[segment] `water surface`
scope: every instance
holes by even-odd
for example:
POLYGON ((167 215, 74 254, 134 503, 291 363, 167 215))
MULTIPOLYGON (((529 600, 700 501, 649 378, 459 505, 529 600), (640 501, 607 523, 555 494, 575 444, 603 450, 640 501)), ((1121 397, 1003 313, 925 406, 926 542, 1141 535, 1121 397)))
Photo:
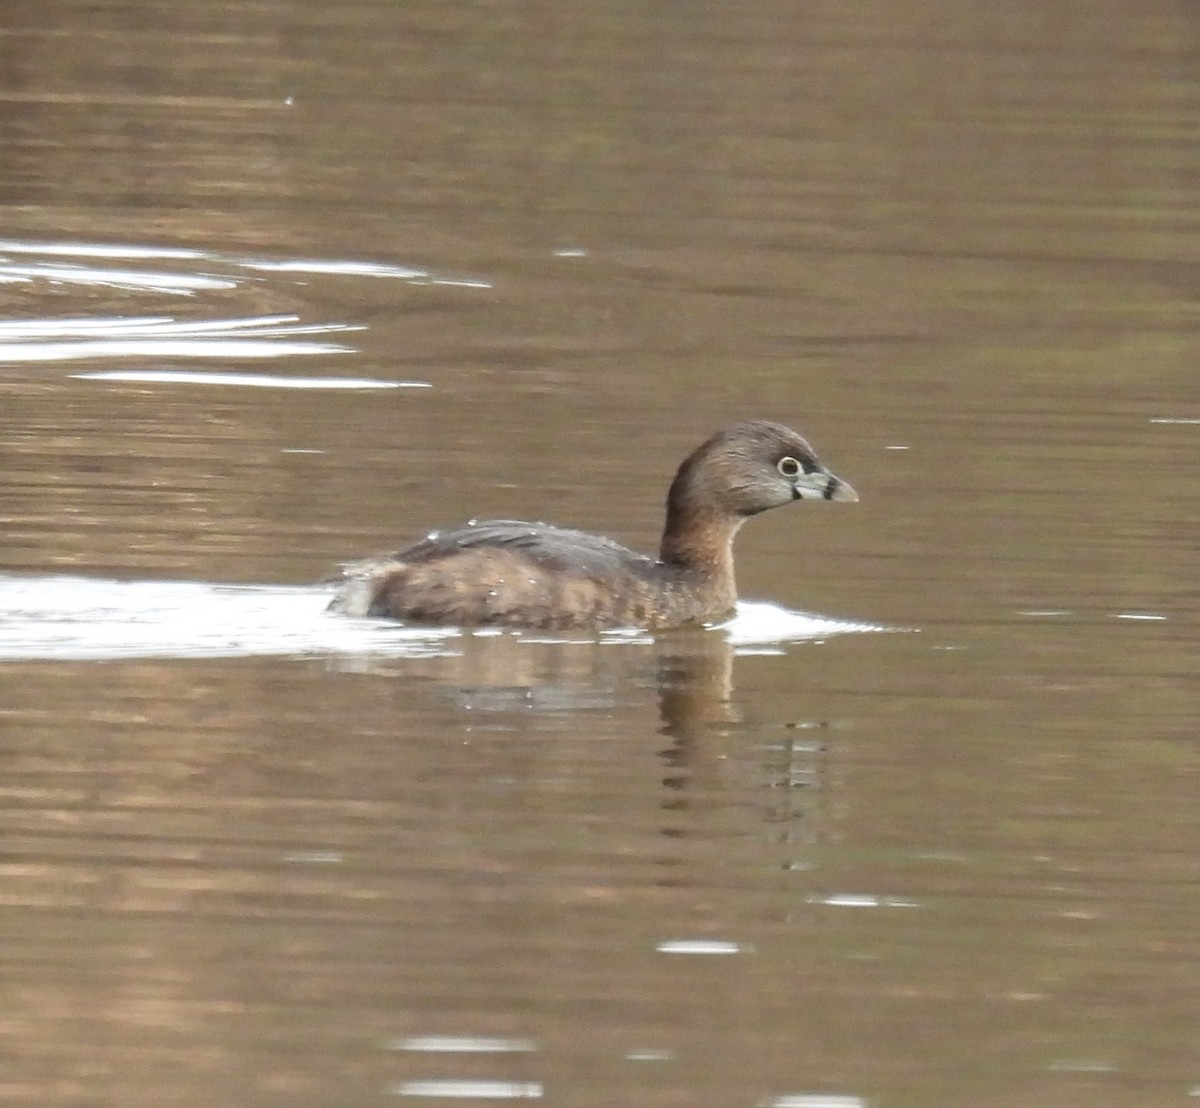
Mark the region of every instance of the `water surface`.
POLYGON ((1186 1104, 1200 1095, 1196 547, 1200 438, 1196 382, 1197 22, 1182 5, 762 4, 710 6, 231 3, 216 9, 49 1, 0 15, 0 292, 0 593, 3 1101, 44 1104, 312 1105, 530 1100, 573 1106, 848 1108, 1186 1104), (548 519, 654 549, 665 487, 678 460, 717 425, 750 415, 795 424, 863 497, 858 505, 804 504, 751 521, 738 541, 742 604, 732 626, 658 637, 467 636, 334 619, 320 583, 337 563, 476 516, 548 519))

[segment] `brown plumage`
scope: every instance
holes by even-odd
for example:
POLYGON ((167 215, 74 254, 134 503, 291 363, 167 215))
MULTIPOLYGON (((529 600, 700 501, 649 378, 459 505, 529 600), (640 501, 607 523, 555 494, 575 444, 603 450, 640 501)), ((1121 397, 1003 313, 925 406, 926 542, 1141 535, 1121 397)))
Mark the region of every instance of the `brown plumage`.
POLYGON ((501 520, 476 523, 432 535, 397 554, 345 566, 345 579, 329 608, 351 616, 384 617, 416 623, 466 627, 488 625, 549 629, 637 627, 658 628, 719 619, 731 612, 737 599, 731 543, 747 517, 797 499, 858 500, 853 489, 823 466, 805 440, 782 424, 749 420, 716 433, 683 461, 669 489, 663 538, 658 559, 633 552, 605 537, 543 524, 501 520))

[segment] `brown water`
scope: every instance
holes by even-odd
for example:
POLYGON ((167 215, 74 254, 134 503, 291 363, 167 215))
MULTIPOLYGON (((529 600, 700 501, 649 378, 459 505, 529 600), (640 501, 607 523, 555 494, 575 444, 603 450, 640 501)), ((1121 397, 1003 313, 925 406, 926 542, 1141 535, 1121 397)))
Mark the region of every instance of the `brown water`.
POLYGON ((0 411, 0 830, 0 1102, 61 1105, 310 1105, 538 1100, 560 1106, 843 1108, 1181 1106, 1200 1098, 1200 620, 1197 615, 1200 22, 1190 5, 1150 3, 589 4, 42 2, 0 14, 0 411), (738 543, 745 606, 730 630, 576 643, 399 632, 325 617, 319 581, 334 563, 476 515, 548 518, 653 548, 665 483, 680 456, 717 425, 752 414, 797 425, 863 497, 858 506, 803 505, 753 521, 738 543), (920 631, 846 634, 797 611, 920 631))

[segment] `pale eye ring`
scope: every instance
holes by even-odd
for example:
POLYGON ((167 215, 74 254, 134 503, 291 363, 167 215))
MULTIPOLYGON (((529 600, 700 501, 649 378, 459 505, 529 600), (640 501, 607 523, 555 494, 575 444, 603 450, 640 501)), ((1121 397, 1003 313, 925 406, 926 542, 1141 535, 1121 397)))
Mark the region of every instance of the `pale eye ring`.
POLYGON ((785 456, 777 462, 777 469, 780 474, 786 478, 793 479, 801 473, 802 467, 800 463, 796 458, 789 456, 785 456))

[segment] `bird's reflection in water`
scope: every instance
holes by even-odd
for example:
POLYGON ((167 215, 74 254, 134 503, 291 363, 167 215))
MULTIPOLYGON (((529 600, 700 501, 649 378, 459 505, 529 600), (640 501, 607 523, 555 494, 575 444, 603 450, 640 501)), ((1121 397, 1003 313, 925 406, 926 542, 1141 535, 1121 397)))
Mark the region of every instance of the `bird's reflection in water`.
MULTIPOLYGON (((719 755, 713 743, 720 743, 738 719, 732 700, 733 648, 722 631, 689 629, 656 640, 656 671, 662 731, 672 742, 661 752, 665 767, 663 808, 669 811, 686 809, 694 793, 706 791, 714 782, 719 755)), ((664 827, 664 834, 674 833, 664 827)))
POLYGON ((810 843, 816 834, 804 821, 820 783, 824 745, 818 737, 824 725, 793 721, 759 725, 747 723, 734 694, 735 650, 721 631, 689 630, 662 637, 655 644, 662 731, 671 741, 660 753, 664 764, 662 809, 675 817, 663 822, 662 835, 675 838, 711 833, 710 820, 703 817, 729 807, 731 789, 738 791, 738 783, 729 779, 746 760, 734 756, 750 745, 755 752, 752 786, 771 790, 764 818, 768 824, 780 828, 775 840, 791 844, 810 843))
POLYGON ((662 765, 659 833, 668 839, 711 838, 715 828, 751 799, 759 813, 757 824, 775 844, 810 845, 818 835, 816 804, 820 802, 824 754, 824 724, 808 720, 755 721, 734 688, 736 649, 722 629, 686 628, 622 643, 595 639, 568 642, 532 642, 509 634, 464 637, 459 657, 404 663, 404 672, 432 664, 447 683, 454 703, 472 714, 474 725, 527 730, 559 730, 577 712, 581 730, 589 713, 629 713, 634 720, 652 703, 644 699, 647 688, 657 696, 658 733, 669 741, 656 747, 662 765))

